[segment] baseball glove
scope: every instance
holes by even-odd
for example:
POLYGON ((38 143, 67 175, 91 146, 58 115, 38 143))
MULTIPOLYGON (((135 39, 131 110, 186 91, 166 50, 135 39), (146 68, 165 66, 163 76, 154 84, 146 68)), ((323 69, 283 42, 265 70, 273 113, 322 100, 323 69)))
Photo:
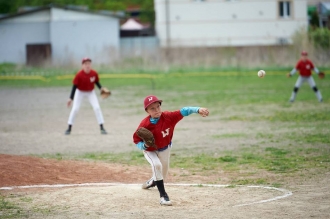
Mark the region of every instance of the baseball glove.
POLYGON ((318 76, 320 79, 324 79, 325 75, 325 73, 323 72, 319 72, 318 76))
POLYGON ((136 132, 136 133, 144 142, 147 147, 152 147, 156 149, 157 147, 155 143, 155 140, 152 132, 147 129, 143 127, 140 127, 136 132))
POLYGON ((111 91, 104 87, 102 87, 100 93, 102 98, 104 99, 110 96, 111 95, 111 91))

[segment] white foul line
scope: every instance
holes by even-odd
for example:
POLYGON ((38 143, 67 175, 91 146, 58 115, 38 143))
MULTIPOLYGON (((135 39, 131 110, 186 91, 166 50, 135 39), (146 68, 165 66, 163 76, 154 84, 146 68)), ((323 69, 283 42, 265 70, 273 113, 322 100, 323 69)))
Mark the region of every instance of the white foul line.
MULTIPOLYGON (((4 187, 0 187, 0 190, 7 190, 20 189, 41 188, 54 188, 75 187, 96 186, 138 186, 141 184, 134 184, 114 183, 84 183, 80 184, 61 184, 49 185, 45 184, 41 185, 32 185, 20 186, 4 187)), ((236 205, 232 206, 233 207, 238 207, 251 205, 264 203, 273 201, 289 197, 293 194, 291 191, 284 189, 266 186, 246 186, 245 187, 250 188, 259 188, 273 190, 279 191, 283 193, 283 195, 277 196, 273 198, 263 200, 254 202, 236 205)), ((174 184, 170 183, 165 185, 174 186, 189 186, 208 187, 229 187, 230 185, 208 184, 174 184)), ((243 187, 245 186, 237 186, 238 187, 243 187)))

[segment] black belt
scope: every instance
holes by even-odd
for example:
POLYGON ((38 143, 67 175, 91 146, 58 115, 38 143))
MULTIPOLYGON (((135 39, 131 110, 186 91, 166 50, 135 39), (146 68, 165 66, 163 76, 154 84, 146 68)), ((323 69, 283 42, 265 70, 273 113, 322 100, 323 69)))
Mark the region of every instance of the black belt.
POLYGON ((172 143, 171 143, 165 147, 159 149, 156 151, 163 151, 167 149, 169 148, 167 147, 170 147, 172 143))

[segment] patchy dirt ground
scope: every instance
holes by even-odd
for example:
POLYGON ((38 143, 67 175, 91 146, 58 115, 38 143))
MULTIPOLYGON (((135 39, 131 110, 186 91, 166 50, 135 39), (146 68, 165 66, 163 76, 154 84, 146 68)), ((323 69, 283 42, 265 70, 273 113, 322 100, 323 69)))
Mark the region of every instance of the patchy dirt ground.
MULTIPOLYGON (((45 159, 28 156, 30 154, 58 153, 69 154, 80 154, 88 152, 128 152, 136 149, 131 140, 132 133, 145 113, 135 109, 142 104, 135 97, 135 90, 120 90, 120 97, 114 94, 109 100, 100 101, 109 135, 100 135, 94 114, 87 102, 84 103, 78 115, 71 136, 64 136, 66 124, 70 109, 64 107, 69 90, 63 88, 9 89, 0 88, 0 187, 50 184, 48 185, 82 183, 122 183, 124 185, 71 187, 57 188, 1 189, 0 193, 19 205, 25 212, 22 217, 41 218, 182 218, 330 218, 330 173, 321 176, 313 175, 303 181, 292 181, 286 184, 285 191, 256 187, 236 187, 232 188, 218 187, 168 185, 168 192, 174 205, 170 207, 163 207, 158 204, 159 195, 156 189, 144 190, 140 188, 141 183, 150 177, 150 168, 104 163, 45 159), (293 194, 281 199, 276 198, 285 195, 290 190, 293 194)), ((195 116, 190 116, 180 123, 175 134, 173 153, 188 153, 192 150, 211 150, 219 153, 225 149, 239 147, 242 143, 253 144, 256 139, 246 140, 246 138, 222 139, 209 137, 212 135, 242 133, 246 134, 272 128, 262 123, 253 124, 236 121, 220 121, 220 115, 205 119, 195 116)), ((181 169, 171 169, 167 183, 206 183, 219 176, 183 176, 181 169)), ((0 212, 1 217, 6 212, 0 212)), ((169 107, 164 104, 163 109, 169 107)))

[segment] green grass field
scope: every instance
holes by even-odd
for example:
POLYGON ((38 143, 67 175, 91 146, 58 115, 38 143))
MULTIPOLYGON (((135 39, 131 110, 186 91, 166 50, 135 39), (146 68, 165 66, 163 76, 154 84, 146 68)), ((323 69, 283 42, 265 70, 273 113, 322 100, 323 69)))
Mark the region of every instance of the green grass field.
MULTIPOLYGON (((263 122, 279 129, 290 130, 279 135, 278 133, 257 133, 253 136, 243 133, 211 136, 215 139, 241 139, 256 138, 265 146, 261 148, 257 145, 245 145, 243 150, 231 151, 226 152, 224 156, 215 157, 209 154, 193 154, 189 156, 173 156, 172 167, 191 168, 197 171, 205 170, 206 165, 209 170, 219 167, 233 171, 239 170, 242 165, 280 173, 290 172, 307 167, 318 166, 325 167, 329 165, 330 135, 330 81, 327 77, 324 81, 314 77, 324 99, 324 103, 318 103, 313 91, 305 84, 301 87, 295 103, 291 104, 288 100, 297 76, 289 79, 285 77, 286 70, 267 71, 266 78, 258 78, 256 71, 230 71, 221 72, 211 71, 206 72, 200 71, 189 72, 153 73, 117 74, 113 73, 105 74, 100 74, 101 84, 113 90, 120 89, 134 89, 137 97, 152 93, 165 99, 169 110, 188 105, 195 105, 208 107, 214 117, 220 121, 238 121, 246 123, 263 122), (321 165, 315 164, 323 161, 321 165)), ((47 76, 44 80, 25 80, 21 79, 11 80, 0 80, 1 87, 46 87, 67 86, 69 91, 73 75, 47 76)), ((139 154, 134 152, 129 154, 91 154, 77 155, 75 158, 139 164, 144 161, 139 154)), ((44 155, 52 157, 69 157, 61 155, 44 155)), ((133 104, 129 105, 134 108, 139 106, 133 104)))
MULTIPOLYGON (((321 80, 314 76, 317 85, 323 94, 324 103, 318 103, 313 91, 305 84, 300 88, 295 104, 287 103, 298 75, 289 79, 285 77, 286 70, 267 71, 266 78, 257 78, 257 71, 200 71, 196 70, 191 72, 149 73, 120 74, 110 73, 100 74, 101 84, 115 91, 129 89, 135 92, 130 98, 145 96, 151 93, 159 96, 166 101, 166 110, 172 110, 189 105, 209 107, 213 119, 220 122, 237 121, 243 124, 263 124, 270 127, 270 131, 260 132, 251 135, 251 132, 240 132, 229 134, 214 134, 209 137, 218 141, 230 139, 239 140, 257 139, 257 144, 242 144, 235 148, 218 153, 217 149, 206 152, 202 151, 188 152, 183 153, 179 151, 171 157, 171 167, 189 170, 191 175, 212 175, 221 169, 232 176, 230 182, 233 186, 249 184, 266 184, 278 187, 298 177, 306 178, 311 177, 310 173, 321 174, 329 170, 330 166, 330 77, 321 80)), ((0 89, 31 87, 67 87, 69 92, 73 75, 69 75, 28 77, 30 75, 2 77, 0 81, 0 89)), ((47 158, 89 160, 118 163, 133 165, 147 165, 142 153, 134 151, 129 153, 111 153, 101 152, 78 154, 50 154, 34 155, 47 158)), ((7 211, 12 209, 14 213, 20 211, 18 206, 8 202, 0 195, 0 211, 7 211)), ((140 108, 133 100, 131 104, 127 104, 133 108, 140 108)), ((220 183, 220 179, 209 183, 220 183)), ((205 123, 209 122, 206 118, 205 123)))

